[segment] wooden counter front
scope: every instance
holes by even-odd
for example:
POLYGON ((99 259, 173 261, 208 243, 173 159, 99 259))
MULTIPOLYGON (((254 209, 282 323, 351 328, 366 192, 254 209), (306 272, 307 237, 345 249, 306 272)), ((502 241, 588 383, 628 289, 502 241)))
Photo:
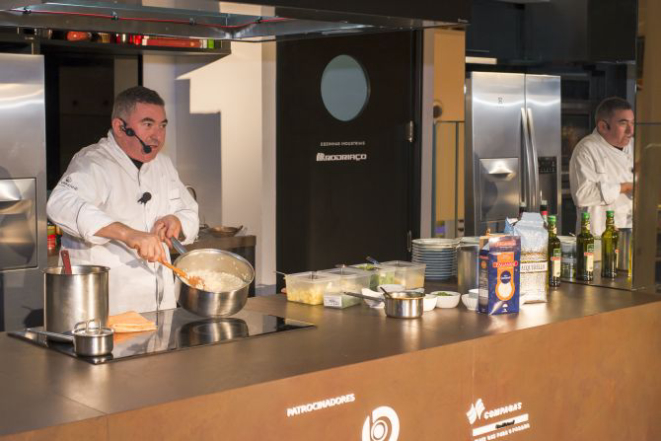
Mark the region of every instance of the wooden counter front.
POLYGON ((248 309, 315 323, 317 327, 97 366, 0 335, 0 439, 94 439, 105 440, 149 439, 262 440, 266 439, 377 440, 661 440, 661 303, 656 295, 568 284, 551 293, 548 304, 524 305, 518 315, 488 317, 459 308, 433 311, 416 320, 386 319, 382 311, 360 306, 339 310, 288 303, 282 295, 249 299, 248 309))

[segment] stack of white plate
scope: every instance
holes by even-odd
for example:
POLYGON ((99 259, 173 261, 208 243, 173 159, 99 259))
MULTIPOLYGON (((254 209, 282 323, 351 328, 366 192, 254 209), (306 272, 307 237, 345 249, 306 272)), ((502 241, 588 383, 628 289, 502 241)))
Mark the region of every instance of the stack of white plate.
POLYGON ((450 239, 436 238, 434 239, 417 239, 413 240, 412 253, 412 262, 426 263, 425 278, 429 280, 445 280, 457 275, 457 270, 456 247, 459 242, 459 239, 450 239))

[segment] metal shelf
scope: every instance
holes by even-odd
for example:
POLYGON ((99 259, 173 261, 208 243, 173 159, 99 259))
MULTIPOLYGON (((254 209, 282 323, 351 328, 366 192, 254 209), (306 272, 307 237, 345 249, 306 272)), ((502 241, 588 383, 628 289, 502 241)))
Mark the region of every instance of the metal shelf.
POLYGON ((223 40, 214 40, 216 47, 212 49, 194 48, 185 48, 154 46, 145 46, 130 44, 108 43, 85 41, 78 41, 56 40, 28 34, 20 34, 0 33, 0 47, 14 46, 18 49, 22 47, 34 54, 65 52, 95 53, 121 55, 152 54, 191 56, 205 56, 218 59, 231 54, 231 42, 223 40))

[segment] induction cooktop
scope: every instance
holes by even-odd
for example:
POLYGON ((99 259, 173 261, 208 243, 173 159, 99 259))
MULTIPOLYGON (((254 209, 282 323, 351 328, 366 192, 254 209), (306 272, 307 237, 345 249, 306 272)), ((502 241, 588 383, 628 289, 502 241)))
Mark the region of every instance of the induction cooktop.
POLYGON ((243 310, 233 316, 220 318, 202 318, 181 308, 157 312, 145 313, 141 315, 157 324, 157 331, 135 333, 115 334, 113 351, 109 355, 97 357, 88 357, 76 355, 72 344, 50 341, 45 337, 26 330, 8 332, 9 335, 87 362, 93 364, 101 364, 202 346, 236 341, 261 335, 285 332, 298 329, 314 327, 312 324, 247 310, 243 310))

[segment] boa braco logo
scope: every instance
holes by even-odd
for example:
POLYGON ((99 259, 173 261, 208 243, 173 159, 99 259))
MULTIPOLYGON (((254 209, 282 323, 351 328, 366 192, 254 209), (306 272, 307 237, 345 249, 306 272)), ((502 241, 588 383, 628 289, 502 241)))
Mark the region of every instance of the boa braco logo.
POLYGON ((370 416, 365 419, 362 432, 362 441, 397 441, 399 434, 399 419, 396 412, 391 408, 384 405, 373 410, 370 416))

